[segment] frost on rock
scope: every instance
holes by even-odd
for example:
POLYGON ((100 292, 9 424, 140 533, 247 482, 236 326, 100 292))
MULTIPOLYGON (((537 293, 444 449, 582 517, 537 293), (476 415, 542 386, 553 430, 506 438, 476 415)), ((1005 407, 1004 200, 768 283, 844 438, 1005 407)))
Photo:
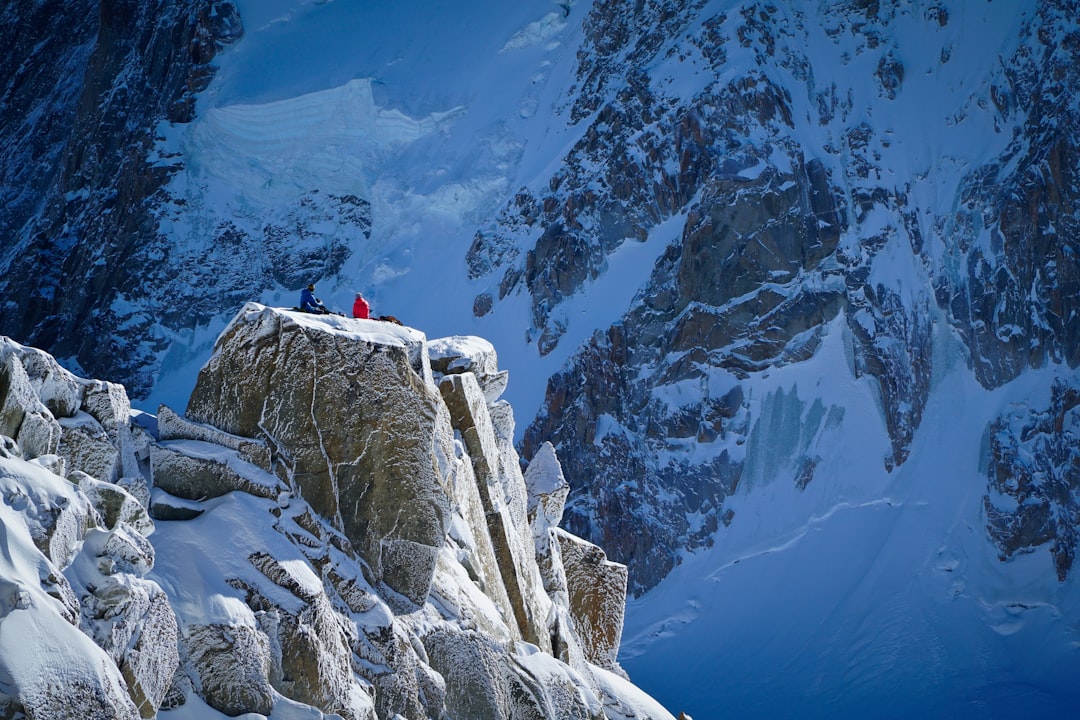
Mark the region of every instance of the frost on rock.
POLYGON ((434 569, 435 549, 442 543, 448 515, 448 498, 439 473, 439 457, 450 455, 450 433, 433 385, 421 333, 375 321, 334 319, 324 320, 249 304, 219 339, 213 356, 201 372, 187 409, 188 417, 236 435, 264 440, 274 451, 275 472, 290 478, 314 509, 344 532, 380 580, 414 604, 424 603, 434 569))
POLYGON ((489 341, 475 336, 451 336, 430 341, 428 345, 428 353, 431 363, 432 370, 437 376, 470 372, 474 375, 482 390, 488 404, 495 403, 507 387, 509 375, 508 371, 499 371, 497 361, 497 353, 489 341))
POLYGON ((627 581, 627 566, 608 561, 605 553, 600 548, 559 529, 554 535, 558 539, 565 572, 570 604, 570 612, 582 638, 586 658, 592 663, 608 670, 618 671, 617 658, 623 627, 627 581))
POLYGON ((1057 578, 1063 583, 1072 569, 1080 539, 1080 446, 1076 443, 1080 433, 1080 391, 1059 380, 1053 386, 1050 407, 1043 410, 1016 408, 993 421, 988 428, 989 439, 988 458, 989 493, 984 498, 988 531, 1003 560, 1019 553, 1033 552, 1036 548, 1049 545, 1057 578))
POLYGON ((190 655, 189 660, 200 696, 213 708, 231 716, 252 712, 269 715, 273 705, 274 695, 270 681, 271 661, 270 645, 266 635, 251 625, 237 623, 229 624, 188 625, 184 630, 183 641, 190 655))
MULTIPOLYGON (((615 617, 610 572, 563 573, 560 546, 552 540, 566 493, 551 446, 534 463, 527 483, 512 441, 514 416, 508 404, 484 393, 475 373, 504 378, 486 341, 453 342, 474 357, 465 370, 433 373, 426 339, 418 332, 380 322, 300 315, 249 304, 225 331, 192 396, 187 418, 163 407, 159 418, 132 415, 121 386, 74 378, 81 404, 56 421, 29 374, 17 385, 11 418, 28 407, 67 432, 61 455, 39 454, 6 436, 0 453, 1 527, 9 553, 0 559, 0 710, 10 716, 153 718, 162 710, 269 716, 294 713, 357 720, 513 717, 603 720, 609 707, 629 707, 630 694, 609 697, 590 662, 614 666, 618 638, 579 607, 583 602, 615 617), (67 691, 81 696, 69 709, 56 702, 67 691), (41 648, 28 665, 19 650, 41 648)), ((670 720, 662 710, 643 717, 670 720)))
POLYGON ((445 376, 440 384, 455 429, 461 434, 470 458, 502 578, 508 593, 518 630, 524 639, 551 652, 550 636, 545 628, 551 599, 542 591, 542 583, 535 561, 531 532, 525 537, 528 526, 524 513, 524 482, 516 465, 507 466, 496 444, 485 400, 473 374, 445 376), (508 502, 508 498, 520 497, 521 503, 508 502), (508 486, 516 489, 507 492, 508 486), (515 492, 519 484, 521 492, 515 492))
MULTIPOLYGON (((82 545, 93 512, 89 502, 79 489, 37 465, 9 457, 0 459, 0 543, 6 549, 0 565, 0 668, 9 714, 72 720, 90 717, 139 718, 132 682, 125 680, 124 671, 107 647, 93 644, 94 626, 86 614, 87 602, 79 581, 69 582, 68 575, 76 577, 81 567, 98 562, 95 551, 82 545)), ((150 624, 137 614, 123 615, 126 608, 122 602, 112 602, 106 616, 115 618, 118 614, 135 635, 150 624)), ((155 627, 150 628, 155 643, 161 641, 155 627)), ((111 562, 110 551, 103 549, 105 558, 111 562)), ((142 582, 128 575, 127 582, 142 582)), ((173 617, 166 601, 169 620, 173 617)))

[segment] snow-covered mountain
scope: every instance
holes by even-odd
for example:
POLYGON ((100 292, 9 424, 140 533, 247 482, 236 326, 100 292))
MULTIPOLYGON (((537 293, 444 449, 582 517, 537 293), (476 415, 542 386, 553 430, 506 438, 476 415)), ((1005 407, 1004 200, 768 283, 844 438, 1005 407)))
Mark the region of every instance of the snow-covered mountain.
POLYGON ((564 526, 628 565, 631 594, 623 659, 634 678, 669 706, 703 714, 982 715, 1066 716, 1078 701, 1076 577, 1080 334, 1078 232, 1080 10, 1071 0, 775 3, 747 0, 427 3, 420 9, 406 4, 286 1, 161 2, 149 5, 16 3, 5 10, 6 64, 0 147, 3 332, 56 353, 69 367, 127 383, 138 403, 183 405, 216 336, 246 300, 288 307, 309 280, 341 311, 361 289, 377 307, 433 334, 477 334, 492 340, 512 378, 506 395, 524 421, 516 441, 525 460, 553 442, 571 486, 564 526))

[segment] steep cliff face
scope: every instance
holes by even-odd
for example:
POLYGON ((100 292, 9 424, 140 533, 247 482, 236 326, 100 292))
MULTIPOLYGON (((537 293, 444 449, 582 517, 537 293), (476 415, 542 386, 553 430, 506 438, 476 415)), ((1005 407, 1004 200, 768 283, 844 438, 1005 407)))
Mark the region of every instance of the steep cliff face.
POLYGON ((1049 407, 1018 408, 994 420, 988 428, 989 443, 988 472, 990 483, 984 502, 990 534, 1004 560, 1017 553, 1029 553, 1040 547, 1049 546, 1059 580, 1064 581, 1072 568, 1080 535, 1080 510, 1077 499, 1080 488, 1080 446, 1075 442, 1080 428, 1080 391, 1062 380, 1053 385, 1049 407))
POLYGON ((206 87, 213 73, 212 60, 222 44, 235 40, 242 32, 235 8, 228 2, 106 2, 51 3, 17 2, 5 6, 3 63, 4 79, 0 170, 5 201, 0 217, 3 312, 0 316, 0 331, 24 339, 99 375, 128 381, 136 392, 147 385, 158 339, 146 335, 151 319, 167 302, 168 294, 153 294, 158 278, 147 276, 147 267, 160 267, 170 257, 169 246, 158 239, 151 199, 170 175, 169 167, 151 157, 160 122, 188 122, 194 115, 195 94, 206 87))
MULTIPOLYGON (((573 470, 568 527, 601 543, 631 567, 631 586, 638 592, 654 585, 673 565, 681 548, 707 543, 720 524, 733 520, 723 501, 738 485, 746 464, 778 439, 747 413, 748 377, 811 357, 827 333, 845 334, 852 372, 875 379, 892 450, 882 461, 888 470, 905 461, 931 390, 934 334, 951 325, 965 340, 974 370, 985 387, 997 387, 1027 369, 1058 362, 1076 368, 1076 104, 1076 25, 1065 4, 1046 2, 1001 20, 1012 33, 997 35, 987 9, 970 4, 835 3, 815 15, 762 3, 739 3, 720 12, 716 4, 656 1, 632 6, 601 2, 592 5, 568 113, 589 128, 547 185, 525 188, 475 240, 469 255, 473 275, 497 279, 497 289, 476 298, 480 314, 511 293, 528 293, 538 352, 551 352, 570 321, 559 305, 587 289, 625 242, 671 243, 620 322, 596 334, 549 383, 544 408, 525 434, 523 453, 529 458, 542 441, 552 441, 573 470), (959 134, 983 129, 991 139, 980 149, 959 134), (986 57, 958 68, 975 42, 986 57), (963 31, 964 23, 979 23, 979 40, 963 31), (919 108, 933 97, 938 115, 919 108)), ((808 441, 783 474, 805 488, 827 448, 808 441)), ((807 415, 805 433, 842 424, 841 408, 807 415)))
POLYGON ((629 684, 617 662, 626 589, 626 567, 608 561, 600 548, 558 529, 567 485, 551 445, 524 479, 513 444, 513 412, 499 397, 508 382, 489 343, 478 338, 454 337, 429 344, 419 331, 377 321, 306 315, 248 304, 220 338, 183 416, 163 406, 157 417, 132 416, 123 387, 75 378, 43 352, 0 340, 0 424, 5 558, 0 575, 0 710, 13 717, 154 717, 164 709, 287 717, 398 718, 672 718, 659 704, 629 684))

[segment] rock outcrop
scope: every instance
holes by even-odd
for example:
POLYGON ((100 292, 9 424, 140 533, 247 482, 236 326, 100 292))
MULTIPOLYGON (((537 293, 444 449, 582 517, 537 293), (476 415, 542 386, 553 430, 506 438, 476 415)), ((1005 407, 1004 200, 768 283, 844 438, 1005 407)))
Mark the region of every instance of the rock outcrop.
POLYGON ((1016 408, 992 421, 987 429, 988 438, 986 463, 990 480, 988 493, 984 499, 988 532, 1004 560, 1018 553, 1032 552, 1041 546, 1049 546, 1059 581, 1064 581, 1073 566, 1080 537, 1080 446, 1076 441, 1080 434, 1080 391, 1060 379, 1053 384, 1049 408, 1016 408))
POLYGON ((154 718, 160 710, 207 707, 228 715, 306 712, 348 720, 553 718, 670 720, 671 715, 621 695, 609 674, 624 675, 616 662, 626 589, 626 567, 606 562, 602 550, 557 528, 568 487, 550 444, 524 474, 513 444, 513 411, 499 397, 508 380, 489 344, 477 338, 455 337, 429 343, 419 331, 386 323, 289 312, 249 303, 219 338, 213 355, 203 368, 184 416, 163 406, 154 424, 143 415, 135 425, 123 387, 75 378, 42 353, 3 340, 0 397, 5 437, 0 463, 5 543, 21 559, 0 566, 0 709, 6 716, 154 718), (64 450, 63 437, 87 427, 111 450, 96 454, 83 442, 78 453, 34 455, 41 449, 64 450), (60 441, 42 445, 25 427, 29 417, 57 430, 60 441), (11 663, 20 640, 41 648, 30 663, 11 663), (29 555, 41 573, 20 571, 29 555))
POLYGON ((149 718, 157 715, 178 664, 177 621, 165 591, 149 577, 156 554, 148 538, 155 528, 144 507, 130 490, 145 486, 145 479, 120 475, 134 466, 122 460, 134 458, 126 393, 121 386, 76 378, 44 353, 0 337, 0 402, 4 441, 0 456, 0 487, 3 495, 0 545, 5 548, 5 560, 0 567, 0 668, 0 711, 7 717, 47 717, 61 720, 90 717, 149 718), (80 441, 85 427, 93 427, 93 445, 80 441), (41 428, 48 428, 52 442, 42 442, 41 428), (86 470, 100 472, 94 478, 86 470))

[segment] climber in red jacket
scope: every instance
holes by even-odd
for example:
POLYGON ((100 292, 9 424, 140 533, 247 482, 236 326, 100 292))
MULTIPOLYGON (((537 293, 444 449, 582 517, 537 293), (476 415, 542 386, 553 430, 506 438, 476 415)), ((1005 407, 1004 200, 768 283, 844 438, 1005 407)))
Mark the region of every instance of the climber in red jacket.
POLYGON ((365 319, 369 318, 370 308, 369 303, 365 300, 360 292, 357 292, 353 307, 353 318, 365 319))

